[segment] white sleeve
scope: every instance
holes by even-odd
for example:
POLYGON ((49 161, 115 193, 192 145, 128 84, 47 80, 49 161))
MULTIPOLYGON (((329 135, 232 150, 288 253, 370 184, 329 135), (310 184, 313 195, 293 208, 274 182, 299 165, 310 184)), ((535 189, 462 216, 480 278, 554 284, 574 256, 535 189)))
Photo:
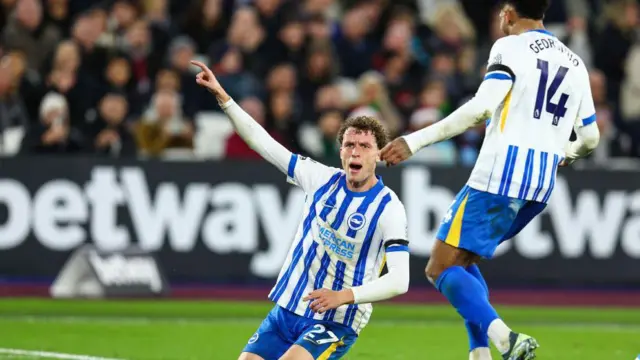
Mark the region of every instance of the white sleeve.
POLYGON ((513 37, 507 37, 497 41, 492 48, 486 75, 474 97, 451 114, 446 118, 432 125, 403 137, 413 154, 423 147, 449 139, 462 133, 468 129, 485 121, 491 116, 509 93, 516 78, 516 74, 513 69, 517 67, 517 58, 514 54, 513 47, 519 45, 513 37))
POLYGON ((339 169, 330 167, 317 162, 313 159, 296 154, 292 154, 289 160, 286 173, 287 173, 287 181, 290 183, 300 187, 308 194, 314 192, 325 184, 334 176, 338 176, 341 172, 339 169))
POLYGON ((288 182, 301 187, 307 193, 313 192, 323 185, 335 174, 340 170, 328 167, 312 160, 292 153, 270 136, 268 132, 248 114, 232 99, 221 105, 221 107, 230 119, 236 131, 249 146, 281 171, 286 174, 288 182))
POLYGON ((410 279, 409 268, 409 251, 399 251, 397 252, 387 252, 386 257, 386 263, 388 270, 386 274, 377 279, 351 289, 353 293, 355 304, 364 303, 368 303, 385 300, 405 293, 408 291, 410 279))
POLYGON ((397 199, 390 203, 384 211, 380 220, 381 231, 386 255, 386 263, 388 271, 386 274, 377 279, 351 289, 354 296, 354 303, 369 303, 388 299, 402 294, 408 291, 410 279, 409 266, 409 250, 408 243, 406 214, 405 209, 401 202, 397 199))
MULTIPOLYGON (((600 136, 599 130, 597 126, 595 108, 591 89, 589 84, 586 80, 582 86, 584 90, 577 117, 574 126, 577 138, 575 141, 568 143, 565 149, 566 157, 566 162, 570 164, 590 154, 597 146, 599 142, 600 136)), ((585 68, 583 78, 588 80, 588 73, 585 68)))
POLYGON ((511 89, 513 82, 507 79, 485 78, 478 90, 473 98, 456 110, 446 118, 432 125, 420 130, 404 136, 404 137, 413 155, 422 148, 435 143, 449 139, 458 135, 470 128, 480 124, 490 118, 497 108, 504 100, 511 89))
POLYGON ((287 173, 288 166, 292 155, 292 153, 270 136, 268 132, 248 114, 232 99, 220 105, 231 121, 236 131, 248 145, 265 159, 277 167, 282 172, 287 173))

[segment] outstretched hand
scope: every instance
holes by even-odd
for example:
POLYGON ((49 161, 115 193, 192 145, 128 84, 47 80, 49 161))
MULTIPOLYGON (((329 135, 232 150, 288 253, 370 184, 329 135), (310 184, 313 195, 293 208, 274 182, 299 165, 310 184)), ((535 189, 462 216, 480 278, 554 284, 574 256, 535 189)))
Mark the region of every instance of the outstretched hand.
POLYGON ((409 147, 404 138, 398 137, 388 144, 381 150, 380 155, 381 161, 386 162, 388 166, 396 165, 406 160, 411 157, 412 153, 409 147))
MULTIPOLYGON (((210 68, 203 63, 199 61, 192 60, 190 63, 195 66, 199 67, 201 71, 196 75, 196 83, 205 88, 211 93, 217 97, 228 97, 222 87, 213 73, 210 68)), ((226 100, 224 99, 218 99, 221 100, 226 100)))

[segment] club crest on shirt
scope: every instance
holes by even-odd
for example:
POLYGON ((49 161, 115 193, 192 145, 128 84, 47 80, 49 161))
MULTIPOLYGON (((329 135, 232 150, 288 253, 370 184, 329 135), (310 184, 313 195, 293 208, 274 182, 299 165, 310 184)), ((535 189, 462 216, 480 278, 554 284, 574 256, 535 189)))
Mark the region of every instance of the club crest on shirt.
POLYGON ((364 215, 360 213, 352 213, 348 218, 347 222, 350 229, 351 229, 355 231, 362 229, 366 224, 366 219, 364 215))

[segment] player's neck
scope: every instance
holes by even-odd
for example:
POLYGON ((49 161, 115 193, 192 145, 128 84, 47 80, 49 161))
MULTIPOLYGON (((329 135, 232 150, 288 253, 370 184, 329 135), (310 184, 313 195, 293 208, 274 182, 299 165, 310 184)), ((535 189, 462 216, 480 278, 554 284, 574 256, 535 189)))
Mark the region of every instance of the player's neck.
POLYGON ((511 35, 519 35, 526 32, 533 30, 545 30, 542 20, 520 19, 513 26, 511 30, 511 35))
POLYGON ((351 181, 347 181, 347 189, 354 192, 365 192, 369 190, 375 186, 378 180, 375 175, 373 175, 368 178, 360 182, 351 181))

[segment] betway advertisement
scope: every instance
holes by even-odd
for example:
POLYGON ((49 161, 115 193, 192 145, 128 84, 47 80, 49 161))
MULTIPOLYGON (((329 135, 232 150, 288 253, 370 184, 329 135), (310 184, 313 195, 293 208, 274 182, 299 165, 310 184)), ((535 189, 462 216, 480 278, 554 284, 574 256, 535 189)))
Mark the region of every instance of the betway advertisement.
MULTIPOLYGON (((287 183, 283 174, 267 163, 110 161, 93 158, 0 158, 0 275, 11 277, 55 277, 74 249, 92 243, 99 251, 118 252, 134 245, 143 250, 154 253, 170 282, 200 282, 223 284, 271 283, 280 270, 300 220, 305 194, 298 188, 287 183)), ((607 172, 561 169, 549 207, 514 239, 503 244, 493 259, 480 265, 491 284, 533 286, 640 286, 640 172, 607 172)), ((412 257, 412 283, 428 285, 423 273, 438 226, 457 192, 466 181, 470 170, 413 165, 381 170, 385 184, 394 189, 406 206, 412 257)))

